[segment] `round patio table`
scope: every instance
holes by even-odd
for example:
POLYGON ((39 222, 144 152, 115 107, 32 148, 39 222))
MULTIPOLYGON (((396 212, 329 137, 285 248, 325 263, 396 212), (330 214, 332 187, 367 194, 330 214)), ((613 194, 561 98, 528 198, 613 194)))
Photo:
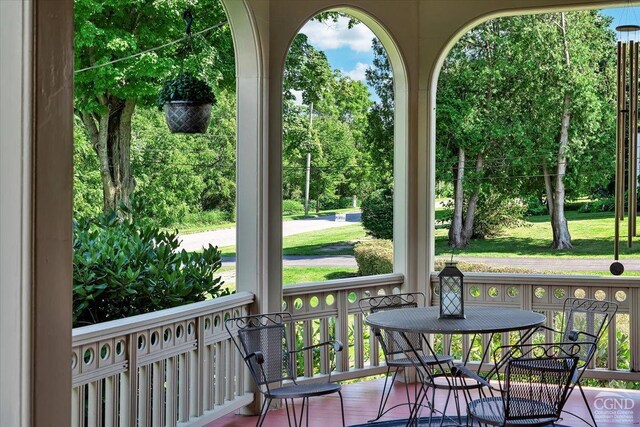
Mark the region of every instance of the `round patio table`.
MULTIPOLYGON (((405 334, 454 334, 473 335, 475 339, 478 334, 491 334, 514 331, 528 331, 543 324, 547 318, 542 314, 520 309, 496 307, 465 307, 463 319, 439 318, 439 306, 428 307, 408 308, 373 313, 367 316, 366 323, 372 327, 378 329, 397 332, 404 338, 416 357, 411 360, 421 361, 417 349, 412 346, 410 341, 405 334)), ((407 426, 418 425, 419 408, 426 396, 426 388, 421 399, 417 400, 407 422, 407 426)), ((458 401, 457 392, 461 388, 445 374, 449 390, 454 390, 456 402, 458 401)), ((437 360, 437 355, 425 337, 423 341, 437 360)), ((483 353, 482 358, 484 360, 492 339, 489 339, 483 353)), ((428 373, 427 366, 415 366, 418 368, 422 367, 428 373)), ((467 355, 462 363, 467 363, 469 355, 467 355)), ((443 412, 442 422, 446 418, 443 412)))
POLYGON ((408 333, 433 333, 458 334, 496 333, 531 329, 544 323, 547 318, 542 314, 519 309, 495 307, 465 307, 465 319, 439 319, 439 306, 428 307, 408 308, 390 311, 382 311, 368 315, 365 322, 375 328, 408 333))

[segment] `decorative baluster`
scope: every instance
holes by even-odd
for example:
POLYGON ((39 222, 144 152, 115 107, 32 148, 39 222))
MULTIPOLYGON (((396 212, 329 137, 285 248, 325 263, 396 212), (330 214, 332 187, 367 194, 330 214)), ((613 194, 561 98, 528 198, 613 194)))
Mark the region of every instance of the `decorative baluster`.
MULTIPOLYGON (((139 426, 145 427, 149 425, 150 412, 149 395, 149 382, 150 366, 146 365, 139 368, 138 382, 139 386, 138 395, 138 404, 139 408, 138 423, 134 419, 131 426, 141 425, 139 426)), ((132 394, 134 402, 136 394, 132 394)))
MULTIPOLYGON (((167 359, 166 362, 166 381, 165 385, 166 389, 166 394, 165 417, 166 425, 172 427, 176 425, 176 421, 177 409, 181 410, 182 405, 178 405, 176 393, 181 384, 182 380, 179 376, 178 369, 182 372, 183 367, 182 363, 174 356, 167 359), (176 366, 179 362, 179 368, 176 366), (176 382, 178 383, 178 387, 176 387, 176 382)), ((155 387, 154 389, 154 395, 156 392, 155 387)), ((182 355, 178 357, 182 358, 182 355)))
MULTIPOLYGON (((312 320, 305 320, 302 322, 302 326, 303 346, 305 347, 309 346, 313 344, 313 333, 312 320)), ((313 350, 303 352, 303 375, 308 378, 313 377, 313 350)), ((308 297, 305 297, 305 307, 308 307, 309 301, 308 297)))
POLYGON ((101 389, 100 385, 101 381, 93 381, 88 384, 88 418, 87 427, 99 427, 100 424, 99 421, 101 413, 100 409, 101 403, 101 389))
POLYGON ((117 413, 117 409, 116 388, 115 384, 116 380, 114 376, 110 376, 103 381, 105 381, 104 404, 104 426, 111 426, 115 425, 115 421, 117 413))
POLYGON ((152 395, 151 418, 151 427, 160 427, 163 425, 164 393, 164 361, 159 361, 152 364, 152 382, 151 391, 152 395))
MULTIPOLYGON (((325 375, 328 374, 331 368, 330 365, 330 357, 329 350, 326 346, 322 346, 320 350, 320 373, 325 375)), ((325 342, 332 338, 330 337, 329 330, 328 319, 324 317, 320 319, 319 329, 320 327, 320 342, 325 342)))

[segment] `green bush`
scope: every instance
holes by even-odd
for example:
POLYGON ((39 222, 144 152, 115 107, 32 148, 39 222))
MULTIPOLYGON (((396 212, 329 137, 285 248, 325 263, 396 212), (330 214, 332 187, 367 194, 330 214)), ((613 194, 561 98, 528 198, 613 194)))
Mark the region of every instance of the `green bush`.
POLYGON ((525 216, 533 216, 544 215, 548 213, 548 209, 546 204, 542 202, 541 198, 535 197, 530 197, 525 200, 526 207, 525 216))
MULTIPOLYGON (((534 272, 529 269, 517 267, 509 267, 495 266, 483 263, 459 261, 456 266, 463 272, 479 272, 502 273, 523 273, 530 274, 534 272)), ((434 271, 441 271, 445 265, 445 259, 436 259, 434 263, 434 271)))
POLYGON ((119 220, 115 212, 92 220, 84 220, 74 223, 73 250, 73 319, 74 327, 112 320, 205 300, 208 296, 215 297, 228 294, 229 290, 221 289, 221 278, 213 275, 221 266, 219 249, 210 245, 200 253, 190 253, 178 250, 179 242, 176 234, 164 232, 150 225, 142 225, 130 220, 119 220))
POLYGON ((480 196, 474 221, 473 238, 490 238, 499 235, 503 229, 524 226, 525 222, 523 220, 526 208, 520 201, 506 198, 497 194, 483 195, 480 196))
POLYGON ((578 210, 579 213, 608 212, 611 212, 615 210, 615 201, 614 197, 607 197, 603 198, 583 204, 578 210))
POLYGON ((390 240, 384 240, 376 239, 361 242, 355 245, 354 250, 355 257, 359 270, 360 276, 366 276, 393 273, 393 242, 390 240))
POLYGON ((300 202, 296 200, 283 200, 282 203, 282 211, 283 215, 289 215, 299 213, 303 213, 304 211, 304 205, 300 202))
POLYGON ((393 196, 391 191, 380 190, 373 193, 362 201, 361 209, 362 211, 361 220, 363 226, 372 237, 379 239, 393 239, 393 196))

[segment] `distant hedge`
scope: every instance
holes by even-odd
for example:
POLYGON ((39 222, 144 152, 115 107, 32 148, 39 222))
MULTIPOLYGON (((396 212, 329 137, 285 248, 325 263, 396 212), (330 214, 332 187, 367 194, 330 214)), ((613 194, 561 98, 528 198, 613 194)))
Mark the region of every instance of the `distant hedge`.
MULTIPOLYGON (((463 272, 473 272, 508 273, 535 273, 532 270, 518 267, 513 267, 493 266, 488 264, 473 262, 459 261, 456 266, 463 272)), ((441 271, 445 265, 445 259, 436 259, 434 263, 434 271, 441 271)))
POLYGON ((357 243, 354 249, 354 254, 359 270, 360 276, 366 276, 393 273, 393 244, 391 240, 374 239, 357 243))
POLYGON ((363 226, 372 237, 379 239, 393 239, 393 194, 389 191, 384 191, 380 190, 373 193, 362 201, 361 208, 362 213, 361 218, 363 226))
POLYGON ((289 215, 299 213, 304 213, 304 205, 300 201, 287 199, 282 201, 282 211, 283 215, 289 215))

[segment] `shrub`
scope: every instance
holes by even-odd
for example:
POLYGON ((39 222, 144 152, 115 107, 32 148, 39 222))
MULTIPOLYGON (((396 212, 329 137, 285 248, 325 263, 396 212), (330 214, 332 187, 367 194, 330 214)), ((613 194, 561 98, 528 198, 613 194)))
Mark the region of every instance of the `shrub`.
MULTIPOLYGON (((529 269, 517 267, 511 267, 495 266, 483 263, 459 261, 457 267, 463 272, 481 272, 504 273, 525 273, 529 274, 534 272, 529 269)), ((444 268, 446 259, 435 259, 434 266, 434 271, 440 271, 444 268)))
POLYGON ((165 81, 159 94, 157 102, 161 108, 165 102, 176 101, 188 101, 205 104, 214 104, 216 100, 211 88, 208 83, 190 74, 182 73, 175 77, 165 81))
POLYGON ((345 209, 353 207, 353 197, 336 197, 329 199, 324 196, 321 201, 320 206, 322 210, 339 209, 345 209))
POLYGON ((361 242, 355 245, 354 250, 355 257, 359 270, 360 276, 366 276, 393 273, 393 244, 391 240, 380 240, 376 239, 361 242))
POLYGON ((548 209, 546 204, 542 202, 542 200, 538 197, 530 197, 525 200, 526 208, 525 215, 529 216, 533 216, 544 215, 548 213, 548 209))
POLYGON ((607 197, 605 198, 597 199, 597 200, 586 203, 579 208, 578 211, 580 213, 607 212, 615 211, 615 197, 607 197))
POLYGON ((283 215, 289 215, 299 213, 303 213, 304 211, 304 205, 300 202, 296 200, 283 200, 282 203, 282 211, 283 215))
POLYGON ((361 221, 363 226, 372 237, 380 239, 393 239, 393 196, 391 191, 384 191, 380 190, 373 193, 362 201, 361 209, 362 211, 361 221))
POLYGON ((473 238, 489 238, 494 237, 500 234, 504 228, 512 228, 526 225, 523 220, 525 212, 525 206, 517 200, 508 199, 496 194, 481 195, 478 205, 475 218, 474 219, 473 238))
POLYGON ((98 218, 74 223, 73 246, 74 250, 73 295, 73 320, 74 326, 103 322, 204 300, 209 296, 214 297, 228 294, 229 290, 221 289, 221 278, 213 275, 221 266, 219 249, 210 245, 200 253, 190 253, 178 250, 179 242, 176 233, 162 232, 153 226, 140 224, 130 220, 119 220, 115 212, 98 218))

